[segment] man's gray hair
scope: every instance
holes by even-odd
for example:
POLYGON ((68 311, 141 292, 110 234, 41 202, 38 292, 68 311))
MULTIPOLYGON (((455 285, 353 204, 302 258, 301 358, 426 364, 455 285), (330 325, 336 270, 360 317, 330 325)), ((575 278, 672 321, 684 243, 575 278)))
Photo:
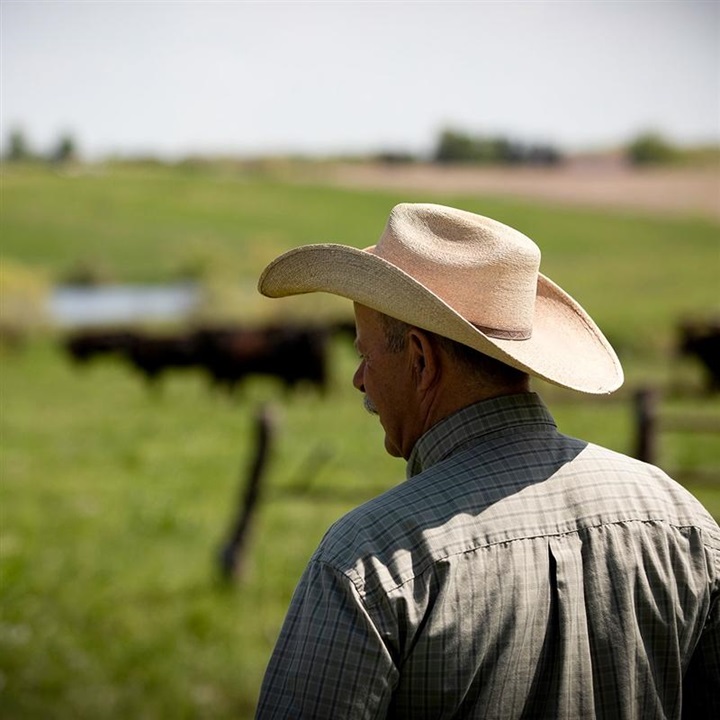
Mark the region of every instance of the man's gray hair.
MULTIPOLYGON (((463 344, 429 331, 422 330, 429 336, 456 361, 465 366, 469 373, 476 374, 481 374, 489 381, 500 386, 515 386, 528 382, 529 376, 523 371, 510 366, 463 344)), ((412 326, 407 323, 387 315, 382 314, 382 318, 387 350, 394 353, 402 351, 407 345, 408 333, 412 326)))

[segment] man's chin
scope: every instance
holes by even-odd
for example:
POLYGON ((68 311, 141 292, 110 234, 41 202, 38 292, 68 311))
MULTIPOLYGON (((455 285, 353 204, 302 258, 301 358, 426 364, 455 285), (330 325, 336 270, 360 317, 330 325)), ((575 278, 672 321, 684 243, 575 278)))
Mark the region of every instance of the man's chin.
POLYGON ((363 405, 366 411, 371 414, 376 416, 379 414, 377 408, 367 394, 363 396, 363 405))

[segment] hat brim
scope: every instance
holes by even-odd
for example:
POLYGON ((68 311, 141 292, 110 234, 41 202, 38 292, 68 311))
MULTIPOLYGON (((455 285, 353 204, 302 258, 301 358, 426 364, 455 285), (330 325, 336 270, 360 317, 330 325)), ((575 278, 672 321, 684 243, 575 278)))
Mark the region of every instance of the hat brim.
POLYGON ((315 292, 326 292, 343 297, 413 325, 455 340, 503 362, 556 385, 591 394, 608 394, 621 386, 624 378, 621 365, 613 349, 592 319, 575 300, 547 277, 539 274, 532 335, 528 339, 512 340, 491 337, 468 321, 435 293, 399 268, 374 254, 372 247, 364 250, 338 244, 314 244, 290 250, 270 263, 259 278, 258 289, 264 295, 275 298, 315 292))

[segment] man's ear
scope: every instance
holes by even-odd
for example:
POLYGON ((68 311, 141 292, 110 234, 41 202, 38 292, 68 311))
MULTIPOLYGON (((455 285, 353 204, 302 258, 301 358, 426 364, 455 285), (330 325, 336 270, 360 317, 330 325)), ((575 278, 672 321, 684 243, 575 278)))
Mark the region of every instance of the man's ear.
POLYGON ((412 327, 408 332, 408 341, 409 359, 417 388, 421 390, 426 390, 433 386, 439 378, 440 368, 440 358, 439 349, 426 332, 418 328, 412 327))

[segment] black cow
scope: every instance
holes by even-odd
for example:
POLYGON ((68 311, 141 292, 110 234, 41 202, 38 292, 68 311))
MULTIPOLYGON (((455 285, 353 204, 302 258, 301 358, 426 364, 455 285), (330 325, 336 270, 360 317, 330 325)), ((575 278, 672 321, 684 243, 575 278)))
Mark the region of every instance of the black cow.
POLYGON ((134 340, 135 334, 126 330, 94 330, 90 331, 76 331, 64 338, 63 346, 74 361, 80 363, 85 363, 97 356, 122 353, 134 340))
POLYGON ((215 383, 232 390, 248 375, 262 375, 276 377, 290 390, 302 383, 309 383, 324 391, 327 385, 327 351, 329 330, 319 326, 305 326, 292 323, 281 323, 265 327, 251 328, 234 327, 216 328, 205 328, 173 334, 152 335, 147 333, 124 331, 83 332, 72 335, 66 341, 67 350, 76 361, 83 362, 97 355, 112 353, 124 358, 152 384, 165 371, 172 368, 202 368, 215 383))
POLYGON ((181 368, 196 367, 202 362, 197 340, 194 335, 181 334, 152 336, 145 334, 135 334, 131 341, 123 348, 123 352, 129 362, 142 374, 148 382, 152 383, 165 371, 172 368, 181 368))
POLYGON ((231 390, 246 377, 252 375, 262 375, 275 377, 281 380, 289 390, 304 382, 309 382, 324 391, 327 384, 327 332, 324 328, 298 326, 290 323, 257 328, 242 328, 208 329, 197 331, 195 335, 200 349, 201 363, 215 383, 223 385, 231 390))
POLYGON ((686 321, 680 324, 678 349, 682 355, 693 356, 698 359, 704 368, 706 376, 706 387, 708 392, 713 393, 720 392, 720 318, 709 321, 686 321))
POLYGON ((328 328, 331 335, 349 340, 350 342, 354 342, 356 338, 356 328, 354 319, 346 319, 344 320, 338 320, 330 324, 328 328))

